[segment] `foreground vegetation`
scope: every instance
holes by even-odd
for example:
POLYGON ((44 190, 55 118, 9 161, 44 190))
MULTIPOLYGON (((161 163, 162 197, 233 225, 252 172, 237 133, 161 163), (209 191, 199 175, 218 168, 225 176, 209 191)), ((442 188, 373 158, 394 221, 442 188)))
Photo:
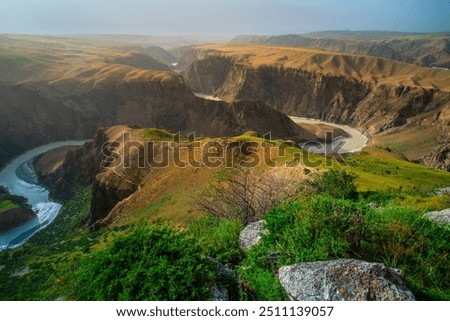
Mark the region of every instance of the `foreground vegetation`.
POLYGON ((263 215, 269 235, 263 237, 261 244, 244 253, 238 246, 239 233, 244 227, 241 211, 225 218, 206 215, 181 229, 175 229, 167 223, 154 223, 149 226, 142 221, 113 228, 91 231, 84 226, 84 219, 88 213, 91 200, 91 188, 82 189, 72 200, 65 203, 62 211, 53 224, 36 235, 22 247, 0 253, 0 300, 54 300, 60 298, 68 300, 210 300, 210 288, 226 289, 231 300, 287 300, 286 296, 276 276, 279 267, 287 264, 341 258, 353 258, 382 263, 402 270, 406 283, 418 299, 433 300, 450 300, 450 229, 429 220, 423 216, 424 211, 450 208, 449 195, 439 196, 433 194, 435 187, 450 186, 450 174, 406 162, 382 149, 375 148, 346 159, 347 166, 335 161, 325 165, 327 172, 312 170, 304 171, 311 178, 299 185, 298 192, 263 215))

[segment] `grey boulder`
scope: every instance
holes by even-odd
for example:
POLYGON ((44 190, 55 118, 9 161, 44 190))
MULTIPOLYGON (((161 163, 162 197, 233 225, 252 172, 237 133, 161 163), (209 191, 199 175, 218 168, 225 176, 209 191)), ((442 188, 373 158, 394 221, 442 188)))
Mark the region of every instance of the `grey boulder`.
POLYGON ((434 221, 440 224, 450 224, 450 209, 445 209, 441 211, 437 211, 429 212, 425 214, 429 219, 434 221))
POLYGON ((258 244, 261 241, 262 235, 270 233, 264 228, 265 222, 264 220, 259 220, 261 221, 254 222, 247 225, 241 232, 239 238, 239 247, 245 251, 249 250, 254 246, 258 244))
POLYGON ((390 268, 378 263, 371 263, 363 261, 351 259, 339 259, 337 260, 296 264, 294 265, 281 267, 279 270, 279 279, 283 287, 291 300, 306 301, 411 301, 415 300, 414 296, 404 283, 398 270, 390 268))

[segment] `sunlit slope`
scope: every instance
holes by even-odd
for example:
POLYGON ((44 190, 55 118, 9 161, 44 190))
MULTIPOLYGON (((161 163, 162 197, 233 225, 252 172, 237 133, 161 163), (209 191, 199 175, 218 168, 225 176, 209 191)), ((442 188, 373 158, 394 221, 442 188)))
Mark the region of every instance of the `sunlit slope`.
POLYGON ((377 84, 387 84, 395 86, 420 86, 426 88, 438 88, 446 91, 450 90, 450 71, 420 67, 414 65, 381 58, 332 52, 315 49, 252 45, 211 45, 196 48, 207 51, 209 55, 215 54, 228 56, 234 58, 240 63, 247 64, 255 68, 263 66, 276 66, 323 73, 329 75, 344 76, 361 81, 371 82, 377 84))

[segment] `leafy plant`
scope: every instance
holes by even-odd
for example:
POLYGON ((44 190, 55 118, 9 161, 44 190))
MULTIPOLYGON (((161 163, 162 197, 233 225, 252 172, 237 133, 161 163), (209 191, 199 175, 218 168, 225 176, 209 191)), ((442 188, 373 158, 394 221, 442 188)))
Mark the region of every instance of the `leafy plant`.
POLYGON ((354 174, 344 171, 331 169, 319 175, 312 180, 308 181, 306 187, 306 191, 310 194, 326 194, 334 198, 349 199, 356 199, 358 196, 357 189, 355 183, 356 176, 354 174))
POLYGON ((84 259, 74 277, 76 290, 75 298, 81 300, 208 300, 209 290, 208 282, 210 270, 202 258, 199 248, 193 239, 182 233, 176 232, 167 227, 154 227, 147 229, 140 229, 125 236, 116 239, 111 247, 104 250, 98 251, 84 259))
POLYGON ((243 255, 242 251, 238 246, 240 232, 243 228, 242 224, 236 220, 228 220, 222 219, 212 216, 206 216, 188 225, 187 233, 195 238, 202 251, 203 255, 211 257, 223 264, 231 263, 232 264, 237 264, 242 259, 243 255))

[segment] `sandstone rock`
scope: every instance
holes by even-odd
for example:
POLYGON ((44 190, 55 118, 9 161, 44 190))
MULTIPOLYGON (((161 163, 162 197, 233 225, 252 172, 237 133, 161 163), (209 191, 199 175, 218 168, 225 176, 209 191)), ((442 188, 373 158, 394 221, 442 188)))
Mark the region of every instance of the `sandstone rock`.
POLYGON ((261 221, 254 222, 247 225, 245 229, 240 233, 239 240, 239 247, 246 251, 250 250, 253 246, 258 244, 260 242, 262 233, 263 234, 268 234, 269 232, 268 230, 264 228, 265 221, 261 220, 261 221))
POLYGON ((414 296, 404 283, 398 270, 387 267, 383 264, 366 262, 358 260, 348 259, 337 259, 339 260, 318 262, 304 263, 281 267, 279 271, 279 279, 284 289, 292 300, 305 301, 379 301, 404 301, 415 300, 414 296))
POLYGON ((440 224, 450 224, 450 209, 445 209, 441 211, 435 211, 429 212, 425 214, 429 219, 434 221, 440 224))

